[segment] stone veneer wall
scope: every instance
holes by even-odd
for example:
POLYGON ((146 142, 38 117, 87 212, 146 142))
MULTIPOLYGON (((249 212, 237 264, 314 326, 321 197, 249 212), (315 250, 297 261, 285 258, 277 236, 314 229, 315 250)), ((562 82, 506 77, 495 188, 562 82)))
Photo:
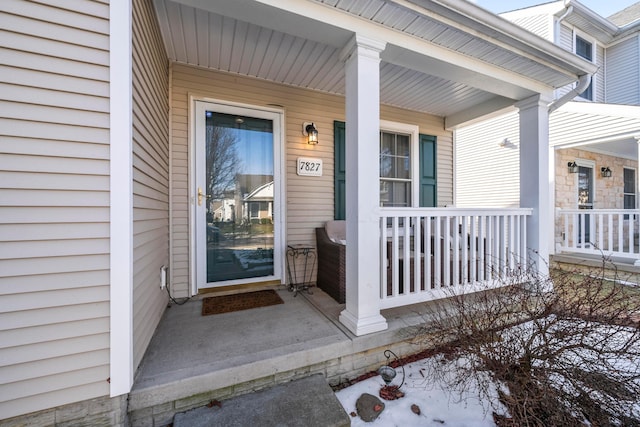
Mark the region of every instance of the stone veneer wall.
MULTIPOLYGON (((555 188, 555 207, 565 209, 577 209, 577 179, 575 175, 568 172, 567 164, 572 161, 579 160, 587 160, 595 162, 594 174, 595 182, 594 209, 620 209, 624 208, 623 191, 624 187, 623 176, 623 167, 635 169, 638 174, 638 163, 633 160, 571 148, 569 149, 559 149, 555 151, 555 177, 556 181, 555 188), (601 177, 600 167, 609 167, 612 171, 612 175, 609 179, 601 177)), ((555 223, 555 243, 560 244, 562 237, 562 225, 560 219, 556 216, 555 223)))
POLYGON ((31 427, 70 426, 113 427, 125 427, 129 425, 127 418, 127 394, 112 398, 106 397, 97 398, 73 403, 12 418, 0 420, 0 426, 5 427, 22 427, 27 426, 31 427))

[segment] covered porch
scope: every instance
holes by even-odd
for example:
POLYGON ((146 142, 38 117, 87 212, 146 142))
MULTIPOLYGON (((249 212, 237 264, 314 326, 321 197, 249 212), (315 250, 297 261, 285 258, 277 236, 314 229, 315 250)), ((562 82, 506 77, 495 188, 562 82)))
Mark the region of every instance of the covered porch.
MULTIPOLYGON (((154 74, 166 72, 169 140, 167 153, 140 148, 136 161, 152 164, 159 155, 168 157, 169 265, 167 283, 173 298, 193 298, 183 306, 168 307, 143 358, 146 341, 133 337, 136 361, 141 360, 129 398, 131 419, 144 420, 157 415, 158 424, 167 423, 175 412, 277 382, 322 371, 331 381, 378 367, 387 346, 403 356, 416 350, 409 341, 416 325, 426 322, 421 311, 450 292, 476 291, 524 267, 544 272, 548 258, 549 190, 548 108, 567 100, 551 98, 553 91, 595 71, 595 66, 472 4, 455 0, 421 1, 393 1, 153 0, 154 19, 137 23, 133 51, 144 52, 147 39, 161 40, 169 67, 148 70, 144 61, 137 62, 134 98, 144 104, 144 93, 154 91, 154 74), (458 209, 454 207, 455 128, 507 108, 519 111, 521 207, 506 210, 458 209), (288 245, 315 246, 314 229, 336 218, 342 202, 346 224, 346 302, 340 305, 319 290, 293 297, 287 290, 286 255, 288 245), (273 159, 268 168, 250 173, 237 168, 221 187, 208 164, 215 119, 223 130, 241 128, 246 136, 260 127, 267 143, 263 156, 273 159), (277 287, 286 304, 269 308, 207 317, 199 315, 200 300, 205 293, 232 293, 277 287), (233 263, 210 248, 219 243, 245 239, 262 252, 265 274, 210 280, 208 265, 233 263), (214 221, 226 221, 231 229, 255 224, 236 222, 240 200, 252 193, 249 181, 274 187, 266 209, 255 208, 264 243, 256 243, 253 235, 229 237, 214 221), (386 156, 398 158, 399 175, 381 173, 382 133, 408 141, 404 148, 386 156), (311 175, 298 173, 298 166, 305 158, 323 167, 311 175), (318 129, 317 144, 309 144, 302 132, 310 122, 318 129), (382 199, 381 180, 398 194, 382 199), (421 150, 423 139, 431 142, 433 150, 421 150), (341 140, 344 158, 337 156, 341 140)), ((133 301, 133 329, 148 333, 154 325, 146 316, 151 304, 162 305, 137 292, 133 301)), ((140 183, 140 216, 147 215, 142 202, 153 183, 140 183)), ((154 136, 153 119, 148 128, 136 127, 136 131, 154 136)), ((248 155, 236 165, 248 165, 248 155)))
POLYGON ((575 102, 571 102, 561 108, 550 117, 550 143, 554 150, 555 174, 555 252, 564 255, 582 255, 586 258, 613 258, 633 264, 640 265, 640 249, 638 245, 638 236, 640 231, 638 203, 639 171, 640 106, 575 102))
POLYGON ((339 195, 344 196, 346 216, 346 304, 338 319, 356 337, 386 330, 390 325, 381 310, 443 297, 441 287, 467 289, 478 283, 496 282, 497 275, 515 271, 516 264, 544 270, 549 252, 545 239, 549 216, 548 157, 548 106, 566 101, 549 97, 555 88, 570 84, 594 70, 592 65, 470 3, 447 2, 289 2, 263 1, 240 3, 181 0, 156 0, 154 4, 171 68, 172 127, 177 130, 172 137, 172 244, 170 280, 175 297, 196 295, 208 285, 199 283, 200 253, 198 235, 202 197, 195 172, 199 160, 193 135, 194 98, 218 101, 241 107, 252 106, 279 115, 283 129, 281 168, 275 171, 274 234, 274 281, 286 282, 284 256, 288 244, 315 245, 313 229, 332 219, 339 195), (453 207, 454 128, 508 107, 519 110, 521 211, 456 211, 453 207), (400 205, 381 200, 380 129, 391 129, 414 138, 407 159, 406 195, 400 205), (293 169, 302 155, 323 160, 326 173, 334 173, 335 180, 304 178, 293 169), (420 176, 418 139, 425 133, 437 141, 428 176, 420 176), (336 121, 346 122, 343 188, 339 187, 336 172, 337 131, 329 130, 336 121), (314 122, 320 133, 318 146, 301 145, 300 124, 314 122), (423 189, 422 180, 432 180, 431 189, 423 189), (402 262, 413 257, 424 262, 402 262))

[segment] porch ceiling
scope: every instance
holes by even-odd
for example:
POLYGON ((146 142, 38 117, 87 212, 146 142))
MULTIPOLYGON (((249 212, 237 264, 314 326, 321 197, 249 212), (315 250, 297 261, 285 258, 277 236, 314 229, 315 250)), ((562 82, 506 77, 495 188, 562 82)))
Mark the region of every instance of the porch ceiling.
MULTIPOLYGON (((311 1, 289 0, 154 0, 162 35, 170 60, 324 92, 344 95, 345 86, 343 65, 339 58, 342 49, 356 32, 387 41, 387 47, 381 55, 381 103, 446 117, 449 125, 453 126, 510 105, 517 101, 575 81, 577 75, 582 74, 579 60, 568 71, 566 62, 512 36, 506 37, 503 30, 481 24, 449 6, 429 1, 383 0, 323 0, 311 1)), ((486 13, 489 20, 499 19, 501 26, 511 24, 477 7, 475 13, 486 13)))

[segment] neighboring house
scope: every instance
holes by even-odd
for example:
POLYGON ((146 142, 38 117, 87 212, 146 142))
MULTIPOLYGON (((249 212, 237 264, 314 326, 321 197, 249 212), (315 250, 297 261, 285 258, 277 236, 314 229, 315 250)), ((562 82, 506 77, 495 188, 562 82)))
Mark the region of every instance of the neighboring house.
MULTIPOLYGON (((596 71, 596 66, 472 4, 455 0, 386 1, 170 0, 42 2, 7 0, 0 2, 0 280, 0 419, 15 417, 28 423, 31 413, 59 406, 61 413, 77 411, 79 401, 92 411, 111 410, 124 415, 135 373, 169 300, 161 282, 167 272, 173 298, 191 296, 205 288, 285 282, 285 249, 291 243, 315 244, 314 229, 337 216, 339 206, 344 207, 347 231, 346 305, 339 320, 357 336, 384 330, 388 325, 380 310, 446 295, 435 285, 412 292, 398 284, 399 252, 408 258, 411 233, 445 241, 424 249, 438 260, 448 260, 459 234, 450 232, 459 227, 486 239, 486 248, 507 272, 506 250, 533 248, 545 260, 547 184, 547 107, 555 90, 596 71), (454 128, 514 104, 519 110, 520 146, 520 185, 527 195, 511 210, 442 209, 454 203, 454 128), (257 186, 230 197, 237 174, 272 177, 259 183, 271 185, 272 232, 255 236, 244 227, 211 226, 211 203, 217 198, 241 200, 257 186), (252 275, 220 278, 207 255, 215 242, 235 242, 234 253, 272 246, 272 265, 252 275), (315 123, 320 143, 311 146, 301 131, 307 121, 315 123), (297 174, 297 161, 302 157, 317 162, 310 174, 297 174), (394 278, 389 282, 383 271, 388 238, 394 278)), ((460 274, 458 264, 442 261, 445 280, 460 274)), ((432 278, 422 269, 416 277, 432 278)))
POLYGON ((211 219, 212 220, 208 222, 229 222, 234 221, 235 216, 235 201, 233 197, 229 198, 223 198, 211 201, 210 209, 212 213, 211 219))
POLYGON ((239 175, 236 180, 235 198, 236 210, 236 216, 240 222, 251 223, 251 221, 258 221, 262 219, 271 219, 273 215, 274 189, 274 179, 273 175, 239 175))
POLYGON ((273 218, 274 185, 273 180, 257 188, 243 198, 243 210, 244 208, 243 218, 246 218, 248 222, 255 221, 259 222, 265 220, 271 222, 273 218))
MULTIPOLYGON (((629 210, 638 210, 640 115, 640 1, 608 18, 602 18, 576 0, 551 2, 502 14, 501 16, 594 63, 598 69, 590 81, 585 80, 579 88, 571 85, 557 89, 555 97, 559 97, 571 90, 580 94, 574 100, 559 108, 550 110, 549 131, 551 177, 549 182, 554 191, 548 205, 548 214, 555 217, 555 226, 548 231, 549 251, 619 255, 629 258, 640 258, 637 242, 638 227, 637 214, 628 216, 629 210)), ((505 110, 502 114, 457 130, 456 135, 456 207, 485 206, 518 206, 521 195, 518 176, 519 165, 518 153, 523 143, 519 134, 517 112, 505 110)))

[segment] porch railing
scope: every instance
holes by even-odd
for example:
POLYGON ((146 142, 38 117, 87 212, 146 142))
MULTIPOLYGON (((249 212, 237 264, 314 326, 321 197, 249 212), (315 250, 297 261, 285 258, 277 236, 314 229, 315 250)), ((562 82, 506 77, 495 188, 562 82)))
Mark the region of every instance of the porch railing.
POLYGON ((640 210, 624 209, 560 209, 557 214, 561 232, 560 252, 568 252, 592 254, 602 256, 616 256, 640 259, 640 251, 638 245, 638 241, 640 210))
POLYGON ((498 283, 509 274, 522 274, 526 269, 527 248, 526 221, 532 209, 471 209, 449 208, 382 208, 380 221, 381 251, 381 309, 417 303, 449 296, 453 293, 498 283))

